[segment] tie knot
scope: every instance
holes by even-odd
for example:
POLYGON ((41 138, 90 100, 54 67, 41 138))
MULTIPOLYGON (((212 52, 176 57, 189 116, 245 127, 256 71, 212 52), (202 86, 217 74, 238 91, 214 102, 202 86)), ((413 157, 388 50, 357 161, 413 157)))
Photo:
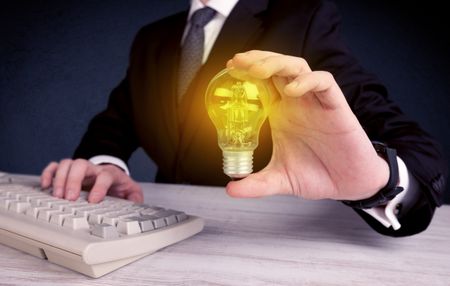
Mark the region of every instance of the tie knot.
POLYGON ((191 18, 191 25, 195 27, 202 28, 215 16, 216 12, 215 10, 209 7, 204 7, 194 12, 194 13, 191 18))

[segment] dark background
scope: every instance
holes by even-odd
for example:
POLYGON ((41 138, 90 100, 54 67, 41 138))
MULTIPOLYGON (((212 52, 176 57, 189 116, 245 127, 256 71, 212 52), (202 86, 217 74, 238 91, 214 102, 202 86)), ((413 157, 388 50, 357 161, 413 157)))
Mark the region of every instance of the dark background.
MULTIPOLYGON (((0 15, 0 171, 38 174, 48 162, 71 156, 85 129, 90 118, 105 107, 109 93, 125 75, 130 45, 136 33, 141 26, 189 7, 189 2, 185 0, 114 0, 104 1, 72 0, 24 1, 10 0, 1 2, 0 15)), ((443 144, 446 155, 450 149, 450 134, 448 130, 450 119, 450 46, 449 17, 445 14, 444 1, 361 1, 335 0, 343 17, 343 33, 351 49, 368 70, 378 75, 387 86, 392 97, 406 113, 417 120, 427 130, 443 144)), ((140 149, 130 161, 130 168, 134 178, 143 181, 153 181, 156 168, 140 149)), ((450 203, 450 192, 446 193, 446 202, 450 203)))

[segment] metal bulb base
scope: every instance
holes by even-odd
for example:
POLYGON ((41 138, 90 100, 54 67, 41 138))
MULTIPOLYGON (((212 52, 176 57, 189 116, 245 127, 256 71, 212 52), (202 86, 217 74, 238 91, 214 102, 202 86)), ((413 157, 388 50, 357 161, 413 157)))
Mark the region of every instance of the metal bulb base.
POLYGON ((223 151, 223 169, 225 174, 231 178, 235 178, 238 179, 246 177, 253 172, 253 151, 223 151))

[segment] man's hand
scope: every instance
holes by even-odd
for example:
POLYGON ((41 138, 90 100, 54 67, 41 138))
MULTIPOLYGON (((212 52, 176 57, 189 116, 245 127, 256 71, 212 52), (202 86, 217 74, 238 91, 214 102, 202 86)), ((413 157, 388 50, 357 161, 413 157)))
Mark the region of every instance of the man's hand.
POLYGON ((72 160, 66 158, 58 163, 54 162, 50 163, 43 171, 41 177, 41 187, 45 189, 53 186, 53 196, 60 198, 64 198, 70 200, 76 200, 79 196, 82 187, 90 188, 90 193, 88 199, 89 202, 94 203, 100 202, 106 195, 106 194, 130 200, 139 203, 143 202, 143 194, 140 186, 134 181, 122 170, 116 166, 111 164, 99 165, 95 165, 88 161, 83 159, 72 160))
POLYGON ((308 199, 358 200, 370 197, 387 184, 389 176, 389 168, 385 160, 378 156, 369 139, 350 108, 340 88, 330 73, 322 71, 312 71, 304 59, 265 51, 251 51, 236 55, 227 63, 228 67, 261 79, 268 79, 272 89, 271 105, 269 115, 273 144, 273 153, 270 163, 262 170, 239 181, 230 182, 227 186, 227 191, 232 197, 257 197, 276 194, 292 194, 308 199))

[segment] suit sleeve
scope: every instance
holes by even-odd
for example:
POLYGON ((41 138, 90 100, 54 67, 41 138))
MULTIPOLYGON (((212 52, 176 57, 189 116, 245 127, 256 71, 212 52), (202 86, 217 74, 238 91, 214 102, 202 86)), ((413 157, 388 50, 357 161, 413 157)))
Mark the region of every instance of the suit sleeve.
POLYGON ((416 123, 403 114, 399 107, 389 99, 387 90, 376 77, 363 70, 356 59, 352 56, 344 43, 340 34, 340 18, 336 8, 332 3, 322 2, 317 7, 313 16, 310 20, 309 26, 303 49, 305 58, 314 70, 325 70, 332 73, 343 92, 351 108, 371 140, 381 141, 396 149, 399 157, 403 159, 408 169, 420 184, 420 194, 415 205, 405 214, 399 215, 399 221, 402 225, 401 229, 395 231, 391 228, 386 228, 369 215, 361 211, 356 210, 361 217, 373 228, 380 233, 391 236, 402 236, 411 235, 425 230, 431 221, 435 208, 442 204, 444 190, 448 173, 447 164, 439 144, 416 123))
POLYGON ((116 157, 126 162, 137 147, 137 142, 133 127, 131 116, 131 107, 127 79, 124 79, 112 92, 110 96, 107 108, 93 118, 89 124, 88 128, 74 154, 73 158, 80 158, 89 159, 97 155, 108 155, 116 157))
MULTIPOLYGON (((107 106, 105 110, 95 116, 90 122, 88 128, 74 154, 72 158, 81 158, 88 159, 98 155, 107 155, 119 158, 126 163, 131 155, 138 147, 138 140, 135 131, 133 121, 133 114, 128 76, 128 74, 123 81, 111 92, 107 106)), ((130 66, 137 50, 140 50, 142 34, 142 30, 136 37, 133 43, 130 56, 130 66)))

